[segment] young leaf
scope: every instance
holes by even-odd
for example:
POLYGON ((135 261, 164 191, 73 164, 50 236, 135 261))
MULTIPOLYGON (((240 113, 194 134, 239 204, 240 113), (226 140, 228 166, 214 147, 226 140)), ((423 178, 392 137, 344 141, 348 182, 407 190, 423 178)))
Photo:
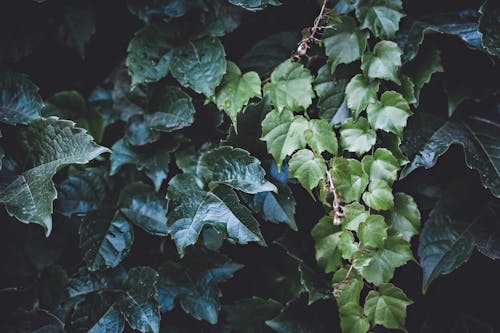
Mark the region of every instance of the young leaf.
POLYGON ((318 186, 319 182, 324 179, 327 171, 324 159, 320 156, 316 155, 311 151, 307 149, 302 149, 295 153, 292 157, 289 162, 290 177, 297 178, 304 188, 309 191, 318 186))
POLYGON ((316 260, 320 266, 324 269, 325 273, 335 272, 341 264, 341 254, 338 247, 339 243, 339 237, 341 233, 339 227, 333 225, 333 219, 327 216, 320 219, 311 232, 312 238, 314 239, 316 252, 316 260))
POLYGON ((419 233, 420 227, 420 213, 414 199, 409 195, 402 193, 396 193, 394 196, 394 208, 385 214, 388 225, 395 230, 399 232, 402 238, 408 241, 415 235, 419 233))
POLYGON ((398 93, 393 91, 387 91, 382 94, 380 101, 379 101, 374 104, 369 105, 367 111, 368 119, 373 128, 382 130, 393 133, 401 137, 408 118, 412 113, 407 101, 398 93))
POLYGON ((364 247, 370 247, 375 249, 382 248, 387 237, 387 231, 388 227, 385 222, 383 216, 379 215, 370 215, 365 221, 360 224, 357 233, 359 238, 361 242, 364 247))
POLYGON ((353 256, 354 253, 358 251, 359 247, 357 241, 356 243, 353 235, 352 232, 348 231, 349 230, 345 230, 340 233, 338 241, 338 247, 341 253, 343 259, 347 260, 351 260, 353 256))
POLYGON ((312 149, 316 154, 320 154, 325 151, 337 156, 338 148, 337 139, 331 125, 327 121, 320 119, 313 119, 309 121, 309 129, 305 133, 305 138, 307 143, 312 149))
POLYGON ((389 283, 380 284, 378 291, 373 290, 369 292, 365 301, 364 312, 372 324, 381 325, 387 328, 405 330, 406 307, 413 303, 404 293, 402 290, 389 283))
POLYGON ((348 230, 357 232, 358 230, 359 224, 363 222, 367 219, 369 215, 366 211, 364 206, 358 202, 354 202, 345 206, 343 210, 344 216, 342 220, 342 228, 348 230))
POLYGON ((359 200, 362 194, 365 190, 368 184, 368 175, 363 171, 361 163, 355 159, 333 158, 331 165, 332 167, 331 172, 335 188, 338 192, 343 202, 350 202, 359 200))
POLYGON ((376 37, 383 39, 389 39, 393 38, 399 27, 399 21, 406 15, 402 13, 402 0, 359 0, 359 1, 356 7, 356 15, 361 24, 362 29, 369 28, 374 33, 376 37))
POLYGON ((374 179, 376 180, 371 181, 369 186, 368 191, 363 194, 363 200, 367 206, 373 209, 378 210, 391 210, 394 206, 394 199, 390 185, 384 180, 374 179))
POLYGON ((396 43, 389 41, 380 41, 375 46, 372 52, 365 53, 362 58, 362 63, 361 67, 367 78, 374 79, 383 79, 392 81, 401 86, 401 83, 399 77, 399 68, 402 66, 401 59, 402 52, 399 48, 396 43))
POLYGON ((377 179, 386 181, 388 184, 392 185, 397 178, 397 173, 400 167, 398 160, 394 156, 388 149, 382 148, 378 148, 373 155, 369 155, 365 156, 362 160, 363 169, 369 176, 371 181, 377 179))
POLYGON ((359 304, 355 303, 349 303, 344 305, 339 308, 340 320, 340 325, 343 333, 368 333, 370 326, 369 320, 363 315, 363 310, 359 304))
POLYGON ((345 150, 356 153, 359 156, 371 150, 371 149, 376 142, 376 132, 370 126, 367 119, 363 117, 361 117, 356 120, 349 118, 343 123, 340 132, 340 143, 343 150, 345 150))
POLYGON ((368 105, 376 102, 380 83, 376 80, 370 81, 361 74, 358 74, 351 79, 347 85, 345 90, 347 105, 353 112, 356 119, 360 115, 362 111, 366 109, 368 105))

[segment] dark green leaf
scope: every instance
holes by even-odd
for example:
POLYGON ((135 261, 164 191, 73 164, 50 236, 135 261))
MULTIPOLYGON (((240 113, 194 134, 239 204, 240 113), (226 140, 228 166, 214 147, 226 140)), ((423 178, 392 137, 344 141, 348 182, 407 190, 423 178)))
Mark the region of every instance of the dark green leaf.
POLYGON ((324 269, 325 273, 335 272, 341 264, 341 256, 338 247, 340 233, 340 228, 333 225, 333 217, 322 217, 320 220, 312 230, 311 234, 315 242, 316 255, 316 259, 319 265, 324 269))
POLYGON ((496 56, 500 56, 500 28, 499 24, 500 14, 500 6, 496 2, 491 0, 487 0, 482 6, 480 10, 482 14, 479 23, 478 30, 481 34, 481 40, 482 44, 489 53, 496 56))
POLYGON ((405 330, 406 307, 413 303, 404 293, 402 290, 389 283, 380 285, 378 291, 371 290, 365 299, 364 312, 372 324, 382 325, 387 328, 405 330))
POLYGON ((85 58, 85 46, 95 32, 95 23, 96 15, 95 10, 92 5, 85 3, 70 3, 63 6, 63 22, 59 25, 56 33, 56 37, 59 41, 76 50, 82 59, 85 58))
POLYGON ((394 37, 399 27, 399 20, 406 15, 402 13, 402 0, 359 0, 356 7, 356 15, 360 22, 362 28, 369 28, 375 35, 381 39, 390 39, 394 37))
POLYGON ((277 6, 281 4, 278 0, 229 0, 229 2, 235 5, 240 6, 247 10, 252 11, 258 11, 263 9, 269 5, 273 6, 277 6))
POLYGON ((226 314, 227 321, 231 328, 243 333, 260 333, 266 330, 265 321, 274 318, 279 314, 283 307, 281 304, 272 299, 267 299, 267 300, 257 297, 252 297, 252 298, 240 300, 230 305, 226 305, 223 309, 226 314))
POLYGON ((125 321, 119 311, 114 301, 115 296, 111 294, 101 294, 95 293, 89 295, 85 300, 77 305, 71 317, 71 327, 72 331, 80 333, 121 333, 124 329, 125 321))
POLYGON ((263 192, 255 194, 253 201, 253 206, 257 211, 261 212, 264 219, 274 223, 285 223, 290 226, 293 230, 297 230, 297 226, 294 218, 295 212, 295 199, 292 192, 288 186, 278 187, 278 193, 276 194, 272 192, 263 192))
POLYGON ((74 297, 83 296, 103 290, 108 289, 117 289, 121 288, 126 277, 126 270, 122 267, 118 266, 117 268, 98 272, 89 271, 86 266, 79 268, 75 275, 71 277, 68 287, 68 293, 69 297, 74 297))

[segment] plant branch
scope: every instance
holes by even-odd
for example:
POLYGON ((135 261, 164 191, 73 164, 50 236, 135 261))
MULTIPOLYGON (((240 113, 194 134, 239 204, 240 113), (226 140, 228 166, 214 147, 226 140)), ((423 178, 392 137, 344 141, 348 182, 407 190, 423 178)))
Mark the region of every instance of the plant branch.
POLYGON ((314 21, 314 25, 308 29, 309 33, 299 43, 296 51, 291 57, 291 61, 296 61, 300 59, 300 57, 305 55, 310 47, 310 43, 317 42, 319 40, 316 36, 317 33, 325 27, 320 25, 322 21, 325 17, 325 13, 327 0, 323 0, 320 12, 314 21))
POLYGON ((329 193, 330 191, 333 195, 332 212, 330 214, 333 218, 333 224, 336 225, 340 225, 342 221, 341 220, 342 217, 344 217, 343 208, 340 203, 340 196, 337 192, 335 188, 333 178, 329 170, 327 170, 328 189, 329 193))

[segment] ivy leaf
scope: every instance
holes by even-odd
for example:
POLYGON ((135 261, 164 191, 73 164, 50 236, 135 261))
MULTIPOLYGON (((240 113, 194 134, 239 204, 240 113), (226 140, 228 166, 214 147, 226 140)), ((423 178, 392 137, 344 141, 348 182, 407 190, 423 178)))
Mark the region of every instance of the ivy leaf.
POLYGON ((393 133, 401 137, 404 129, 407 123, 407 119, 412 113, 407 101, 399 93, 392 91, 387 91, 382 94, 380 101, 379 101, 374 104, 369 105, 367 111, 368 119, 371 125, 376 129, 381 129, 385 131, 393 133))
POLYGON ((397 173, 400 167, 400 163, 388 149, 384 148, 378 148, 373 155, 369 155, 365 156, 362 160, 363 169, 369 176, 371 181, 377 179, 386 181, 388 184, 392 185, 397 178, 397 173))
POLYGON ((224 184, 240 191, 251 194, 255 194, 259 192, 272 191, 277 192, 276 186, 264 179, 265 173, 264 169, 260 165, 260 161, 253 157, 245 150, 228 146, 224 146, 214 149, 202 155, 198 163, 196 171, 199 176, 207 181, 211 189, 220 184, 224 184))
POLYGON ((405 330, 406 307, 413 303, 404 293, 402 290, 389 283, 384 283, 379 286, 378 290, 371 290, 366 297, 364 308, 364 312, 370 321, 372 323, 382 325, 387 328, 405 330))
POLYGON ((315 153, 320 154, 325 151, 337 156, 338 148, 337 139, 331 125, 327 121, 320 119, 313 119, 309 121, 309 129, 305 132, 305 138, 307 143, 312 149, 315 153))
POLYGON ((377 249, 383 247, 384 243, 387 238, 387 231, 388 227, 385 222, 383 216, 379 215, 370 215, 365 221, 360 224, 357 234, 363 246, 377 249))
POLYGON ((295 153, 292 157, 289 162, 290 177, 297 178, 304 188, 309 191, 318 186, 319 182, 324 179, 327 171, 324 159, 320 155, 316 155, 311 151, 307 149, 302 149, 295 153))
POLYGON ((415 85, 410 77, 402 73, 401 78, 401 85, 399 90, 402 95, 409 104, 416 104, 417 102, 417 98, 415 95, 415 85))
POLYGON ((84 296, 94 294, 104 289, 117 289, 121 288, 126 277, 126 272, 124 268, 120 266, 116 267, 118 268, 102 271, 90 271, 85 267, 80 267, 73 277, 72 276, 67 289, 69 297, 75 298, 73 297, 84 296))
POLYGON ((347 105, 353 112, 356 119, 361 113, 364 110, 372 103, 375 103, 377 99, 377 92, 379 88, 380 83, 376 80, 370 81, 361 74, 358 74, 351 79, 347 85, 345 91, 346 98, 347 102, 347 105))
POLYGON ((420 213, 414 199, 409 195, 402 193, 396 193, 394 196, 394 208, 386 214, 386 219, 389 226, 400 233, 403 239, 410 241, 411 237, 419 233, 420 227, 420 213))
POLYGON ((401 59, 402 52, 395 42, 389 41, 380 41, 375 46, 372 52, 368 52, 363 54, 361 67, 364 74, 369 78, 374 79, 376 78, 392 81, 401 86, 401 82, 399 78, 399 68, 402 66, 401 59))
POLYGON ((167 204, 166 200, 157 194, 152 187, 139 182, 126 185, 121 192, 118 202, 120 212, 131 222, 148 232, 155 235, 167 235, 167 220, 166 216, 167 212, 167 204))
POLYGON ((481 6, 480 11, 482 15, 479 21, 478 30, 482 35, 481 38, 481 43, 490 54, 495 56, 500 57, 500 29, 498 26, 498 22, 500 15, 500 7, 491 0, 488 0, 481 6))
POLYGON ((257 297, 253 297, 251 298, 239 300, 232 304, 224 306, 224 311, 226 314, 226 320, 233 330, 244 333, 258 333, 266 330, 266 326, 264 322, 277 316, 283 308, 281 304, 272 299, 264 299, 257 297))
POLYGON ((419 54, 413 61, 404 66, 405 71, 412 79, 415 85, 414 89, 416 101, 416 106, 418 106, 420 95, 422 89, 426 84, 430 82, 432 76, 436 73, 443 72, 444 70, 441 64, 441 52, 437 49, 433 49, 430 51, 422 50, 419 54))
POLYGON ((169 183, 167 197, 175 208, 171 210, 168 216, 168 227, 170 235, 175 242, 180 255, 184 256, 184 250, 187 246, 195 244, 204 225, 211 225, 227 233, 229 237, 242 244, 254 241, 264 244, 264 240, 260 232, 258 223, 253 217, 250 211, 239 203, 238 196, 227 186, 218 186, 210 192, 203 191, 198 185, 197 179, 192 175, 185 174, 175 176, 169 183), (185 200, 188 196, 191 200, 185 200))
POLYGON ((119 309, 131 327, 132 328, 141 332, 158 333, 160 324, 160 316, 159 305, 155 298, 156 292, 156 286, 158 278, 158 273, 150 267, 135 267, 129 270, 127 279, 124 284, 125 292, 122 294, 118 304, 119 309))
POLYGON ((344 216, 342 220, 342 228, 348 230, 357 232, 358 230, 359 224, 363 222, 367 219, 369 215, 366 211, 364 206, 358 202, 354 202, 345 206, 343 210, 344 216))
POLYGON ((355 241, 355 240, 353 235, 351 231, 345 230, 341 232, 339 236, 338 247, 342 255, 342 258, 346 260, 351 260, 353 256, 354 253, 359 249, 358 245, 355 241))
POLYGON ((258 74, 255 72, 248 72, 242 75, 240 70, 234 63, 229 61, 227 64, 227 71, 216 91, 215 98, 215 102, 220 110, 224 110, 234 124, 234 128, 237 129, 237 114, 242 111, 243 107, 247 105, 249 101, 252 97, 261 97, 261 81, 258 74))
POLYGON ((312 84, 313 78, 309 70, 299 63, 286 60, 275 68, 270 77, 270 82, 266 83, 264 87, 264 93, 269 95, 272 103, 280 113, 285 109, 294 112, 307 109, 312 103, 312 99, 314 96, 314 92, 312 88, 312 84))
POLYGON ((170 65, 170 70, 172 74, 183 86, 191 88, 198 93, 202 93, 208 97, 213 96, 216 88, 220 83, 226 70, 226 66, 225 51, 219 39, 211 37, 206 37, 194 41, 190 41, 186 44, 176 48, 173 53, 170 65))
POLYGON ((278 110, 274 110, 267 114, 262 123, 262 136, 261 140, 266 141, 268 152, 273 156, 279 171, 281 168, 282 162, 287 156, 292 154, 296 150, 304 148, 306 144, 305 133, 309 126, 307 120, 302 116, 294 116, 292 112, 285 110, 280 113, 278 110))
POLYGON ((96 15, 95 10, 91 5, 83 3, 72 3, 63 5, 63 22, 57 27, 56 34, 56 38, 61 42, 75 49, 83 60, 85 57, 85 45, 90 39, 95 32, 95 23, 96 15))
POLYGON ((359 1, 356 7, 356 15, 361 24, 362 29, 369 28, 375 35, 377 37, 381 39, 390 39, 394 37, 398 29, 400 19, 406 15, 402 13, 402 0, 359 0, 359 1))
POLYGON ((338 247, 339 243, 339 238, 341 233, 339 227, 333 225, 333 219, 327 216, 320 219, 318 223, 314 227, 311 232, 312 237, 315 243, 316 256, 316 260, 320 266, 324 269, 325 273, 335 272, 341 264, 341 254, 338 247))
POLYGON ((257 211, 262 213, 263 218, 268 221, 275 223, 285 223, 294 230, 297 230, 297 226, 294 218, 295 212, 295 199, 292 192, 288 186, 281 186, 279 189, 277 194, 270 192, 260 192, 255 195, 253 201, 253 206, 257 211))
POLYGON ((361 163, 355 159, 335 158, 332 161, 332 167, 331 172, 334 184, 343 202, 347 202, 358 201, 368 185, 368 175, 363 171, 361 163))
POLYGON ((231 262, 227 257, 215 252, 203 251, 190 252, 181 263, 170 261, 164 263, 159 267, 158 294, 157 298, 161 305, 161 310, 164 311, 172 310, 177 299, 183 310, 198 320, 202 319, 207 321, 212 324, 217 323, 218 312, 220 309, 220 299, 222 294, 218 284, 231 278, 236 271, 240 270, 244 266, 231 262))
POLYGON ((367 206, 373 209, 378 210, 391 210, 394 206, 394 199, 390 185, 385 181, 376 179, 371 181, 369 186, 368 191, 363 194, 363 200, 367 206))
POLYGON ((189 10, 197 8, 204 8, 205 6, 204 2, 199 0, 192 1, 176 0, 163 0, 151 2, 152 1, 145 2, 137 0, 127 0, 127 5, 130 11, 140 19, 146 23, 148 23, 155 19, 160 19, 167 22, 175 18, 185 15, 189 10))
POLYGON ((234 5, 239 6, 247 10, 252 11, 258 11, 263 9, 269 5, 273 6, 277 6, 281 4, 278 0, 229 0, 230 3, 234 5))
POLYGON ((363 310, 359 304, 355 303, 349 303, 344 305, 339 308, 340 320, 340 325, 343 333, 368 333, 370 326, 369 320, 363 315, 363 310))
POLYGON ((343 16, 339 18, 343 21, 340 23, 334 24, 329 28, 325 30, 323 37, 323 43, 325 47, 325 52, 331 64, 331 72, 334 73, 338 64, 348 64, 359 59, 366 49, 367 42, 369 35, 368 31, 360 30, 355 19, 348 16, 343 16))
POLYGON ((71 316, 71 328, 76 331, 83 332, 107 332, 122 332, 124 329, 125 321, 120 312, 115 302, 115 296, 108 293, 92 293, 82 302, 77 304, 74 311, 71 316))
POLYGON ((74 163, 79 164, 85 164, 99 155, 110 150, 95 144, 92 139, 84 130, 74 127, 74 123, 70 121, 60 120, 54 117, 50 118, 33 120, 28 127, 20 129, 20 148, 27 159, 25 169, 22 173, 4 181, 0 187, 0 202, 4 203, 8 213, 25 223, 37 223, 44 227, 46 235, 50 234, 52 227, 52 220, 51 215, 53 211, 52 203, 57 195, 52 179, 58 169, 66 165, 74 163))
POLYGON ((117 212, 111 219, 107 214, 94 214, 86 217, 85 221, 80 226, 79 232, 80 238, 80 246, 85 261, 89 270, 94 271, 102 269, 116 267, 130 251, 133 241, 133 230, 131 226, 121 213, 117 212))
POLYGON ((25 75, 8 71, 4 71, 0 73, 0 89, 2 93, 0 97, 0 121, 13 125, 20 124, 27 124, 32 120, 40 118, 40 110, 43 105, 43 101, 38 92, 38 87, 33 84, 25 75))
POLYGON ((361 117, 356 120, 352 118, 348 118, 342 125, 340 132, 340 143, 343 150, 345 150, 356 153, 359 156, 371 150, 371 149, 376 142, 376 132, 370 126, 367 119, 363 117, 361 117))
POLYGON ((340 268, 334 273, 332 281, 334 290, 336 291, 335 299, 339 309, 345 305, 354 303, 354 304, 358 305, 360 301, 360 294, 364 287, 364 283, 362 277, 353 269, 350 274, 346 280, 348 269, 344 268, 340 268))

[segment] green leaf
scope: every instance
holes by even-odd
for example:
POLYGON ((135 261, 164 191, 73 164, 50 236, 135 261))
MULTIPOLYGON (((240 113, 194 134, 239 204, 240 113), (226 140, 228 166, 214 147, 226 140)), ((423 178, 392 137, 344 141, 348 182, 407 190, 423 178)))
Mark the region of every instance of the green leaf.
POLYGON ((324 269, 325 273, 335 272, 341 264, 341 254, 338 247, 339 243, 339 238, 341 233, 339 227, 333 225, 333 218, 327 216, 320 219, 318 223, 314 227, 311 232, 312 237, 315 243, 316 256, 316 260, 320 266, 324 269))
POLYGON ((358 201, 368 185, 368 175, 363 171, 361 163, 355 159, 335 158, 332 161, 332 167, 331 172, 334 184, 336 189, 340 195, 342 201, 347 202, 358 201))
POLYGON ((399 90, 402 95, 409 104, 416 104, 417 102, 417 98, 415 95, 415 85, 411 78, 408 76, 402 73, 401 78, 401 85, 399 90))
POLYGON ((372 52, 368 52, 363 54, 361 67, 366 77, 373 79, 377 78, 392 81, 401 86, 401 84, 399 77, 399 68, 402 66, 401 59, 402 52, 395 42, 389 41, 380 41, 375 46, 372 52))
POLYGON ((379 286, 378 290, 373 290, 369 292, 365 300, 364 311, 370 322, 378 325, 382 325, 387 328, 405 330, 406 307, 413 303, 404 293, 402 290, 389 283, 384 283, 379 286))
POLYGON ((190 1, 168 0, 162 0, 151 2, 145 2, 138 0, 127 0, 127 6, 130 11, 140 19, 146 23, 148 23, 155 19, 160 19, 168 22, 173 19, 185 15, 188 11, 199 8, 200 9, 205 8, 203 1, 198 0, 190 1))
POLYGON ((92 293, 82 302, 76 305, 75 309, 71 316, 71 327, 75 332, 104 333, 121 333, 124 329, 125 321, 115 303, 114 295, 106 293, 92 293))
POLYGON ((132 80, 131 85, 132 89, 140 84, 155 82, 166 76, 169 71, 170 63, 173 51, 173 47, 169 42, 169 36, 167 32, 152 23, 137 31, 128 46, 127 51, 126 65, 132 80))
POLYGON ((240 270, 244 266, 231 262, 228 257, 215 252, 197 250, 189 253, 181 263, 177 263, 172 261, 168 261, 161 264, 159 269, 158 290, 157 298, 161 306, 162 312, 172 310, 177 299, 184 311, 199 320, 203 319, 212 324, 217 323, 218 312, 221 306, 220 301, 222 294, 218 284, 231 278, 236 271, 240 270))
POLYGON ((325 47, 325 52, 331 64, 331 72, 334 73, 338 64, 348 64, 359 59, 366 49, 367 42, 369 35, 368 31, 360 30, 355 19, 348 16, 343 16, 339 18, 343 21, 340 23, 334 24, 326 30, 323 35, 322 41, 325 47))
POLYGON ((394 196, 394 208, 386 214, 386 219, 389 226, 393 229, 399 232, 403 239, 409 241, 415 235, 419 233, 420 227, 420 213, 414 199, 409 195, 402 193, 396 193, 394 196))
POLYGON ((443 72, 444 70, 441 64, 441 55, 440 50, 436 49, 429 50, 431 51, 422 50, 415 59, 411 62, 405 65, 404 70, 412 79, 415 85, 414 89, 415 93, 416 101, 416 106, 418 106, 420 95, 422 89, 426 84, 430 82, 432 76, 436 73, 443 72))
POLYGON ((373 155, 369 155, 365 156, 362 160, 363 169, 369 176, 371 181, 377 179, 386 181, 388 184, 392 185, 397 178, 397 173, 400 167, 399 161, 394 156, 388 149, 384 148, 378 148, 373 155))
POLYGON ((402 13, 402 0, 360 0, 356 7, 356 16, 361 23, 361 27, 370 29, 375 35, 377 37, 381 39, 389 39, 393 38, 399 27, 399 21, 406 15, 402 13))
POLYGON ((364 109, 365 110, 370 103, 375 103, 377 99, 377 92, 379 88, 380 83, 376 80, 370 81, 361 74, 357 74, 359 75, 354 76, 347 85, 345 90, 347 105, 353 112, 355 117, 358 117, 364 109))
POLYGON ((338 243, 338 247, 342 255, 342 258, 346 260, 351 260, 353 256, 354 253, 359 249, 358 245, 355 241, 355 240, 353 235, 351 231, 345 230, 340 233, 338 243))
POLYGON ((40 118, 40 110, 43 105, 43 101, 38 92, 38 87, 33 84, 25 75, 8 71, 4 71, 0 73, 0 89, 2 92, 0 99, 0 121, 13 125, 20 124, 27 124, 32 120, 40 118))
POLYGON ((292 192, 288 186, 284 187, 280 186, 277 194, 270 192, 260 192, 255 195, 253 201, 253 207, 256 211, 261 212, 264 219, 273 223, 285 223, 294 230, 297 230, 297 226, 294 218, 296 202, 292 192))
POLYGON ((312 99, 314 96, 314 92, 312 88, 312 84, 313 78, 309 70, 299 63, 286 60, 275 68, 270 77, 270 81, 264 87, 264 93, 269 95, 272 103, 280 113, 285 109, 294 112, 305 110, 312 104, 312 99))
POLYGON ((387 231, 388 227, 385 222, 383 216, 379 215, 370 215, 365 221, 360 224, 357 233, 360 240, 363 246, 377 249, 378 248, 382 248, 387 237, 387 231))
POLYGON ((280 303, 272 299, 263 299, 255 296, 251 298, 239 300, 229 305, 224 306, 223 310, 226 314, 226 320, 233 330, 244 333, 259 333, 266 330, 266 326, 264 322, 273 318, 279 314, 283 307, 280 303))
POLYGON ((369 186, 368 191, 363 194, 363 200, 367 206, 373 209, 378 210, 391 210, 394 206, 394 199, 390 185, 384 180, 374 179, 376 180, 371 181, 369 186))
POLYGON ((120 266, 116 268, 103 271, 89 271, 85 266, 79 268, 77 272, 72 276, 67 289, 69 297, 76 298, 83 296, 90 295, 105 289, 120 289, 126 277, 126 272, 124 268, 120 266))
POLYGON ((343 212, 344 216, 342 219, 342 228, 348 230, 357 232, 358 230, 359 224, 363 222, 367 219, 369 215, 366 211, 364 206, 358 202, 354 202, 354 203, 344 206, 343 212))
POLYGON ((373 146, 376 142, 376 132, 370 126, 367 119, 363 117, 361 117, 356 120, 352 118, 348 118, 342 125, 340 132, 340 142, 342 149, 347 151, 356 153, 359 156, 371 150, 373 146))
POLYGON ((500 16, 500 6, 492 0, 488 0, 481 6, 480 11, 482 15, 479 21, 478 31, 482 34, 481 39, 481 43, 490 54, 495 56, 500 57, 500 28, 498 24, 500 16))
POLYGON ((84 222, 80 226, 79 232, 80 238, 80 246, 85 261, 89 270, 94 271, 103 269, 116 267, 129 253, 133 242, 133 230, 131 226, 121 213, 117 212, 112 218, 108 216, 95 214, 88 216, 84 222))
POLYGON ((370 326, 368 319, 363 315, 363 310, 359 304, 355 303, 349 303, 339 308, 340 320, 340 325, 343 333, 368 333, 370 326))
POLYGON ((250 211, 239 203, 237 195, 228 187, 220 185, 210 192, 205 192, 199 186, 198 181, 192 174, 176 175, 169 183, 167 197, 172 208, 168 216, 168 225, 169 233, 176 244, 179 254, 183 256, 185 247, 196 243, 202 228, 206 225, 211 225, 224 232, 238 243, 243 244, 254 241, 264 244, 264 240, 260 232, 258 223, 253 217, 250 211))
POLYGON ((132 328, 141 332, 158 333, 160 324, 160 316, 159 305, 155 298, 157 292, 156 287, 158 279, 158 273, 150 267, 135 267, 129 270, 127 279, 124 284, 125 292, 122 294, 118 304, 119 309, 131 327, 132 328))
POLYGON ((340 308, 348 304, 359 304, 360 300, 360 295, 364 287, 364 283, 362 278, 355 270, 351 270, 351 274, 347 277, 348 269, 344 268, 340 268, 334 273, 332 281, 335 294, 335 298, 338 306, 340 308))
POLYGON ((52 203, 57 194, 51 179, 59 169, 66 165, 74 163, 79 164, 85 164, 99 155, 110 150, 94 143, 91 137, 84 130, 74 127, 74 123, 70 121, 60 120, 54 117, 34 120, 27 127, 20 129, 20 149, 23 155, 27 157, 24 172, 7 180, 0 186, 0 202, 4 203, 8 213, 25 223, 37 223, 44 227, 46 235, 50 234, 52 227, 52 220, 51 215, 53 211, 52 203))
POLYGON ((289 162, 290 178, 297 178, 304 188, 309 191, 318 186, 319 182, 325 178, 327 168, 324 159, 320 155, 316 155, 311 151, 307 149, 302 149, 295 153, 292 157, 289 162))
POLYGON ((407 101, 399 93, 392 91, 387 91, 382 94, 380 101, 379 101, 374 104, 369 105, 367 111, 368 119, 371 125, 376 129, 381 129, 385 131, 393 133, 401 137, 404 129, 407 123, 407 119, 412 113, 407 101))
POLYGON ((338 148, 337 139, 331 125, 327 121, 320 119, 313 119, 309 121, 309 129, 305 133, 305 138, 307 143, 312 149, 316 154, 320 154, 325 151, 337 156, 338 148))
POLYGON ((198 162, 196 171, 199 177, 204 179, 212 189, 221 183, 246 193, 253 194, 260 192, 272 191, 276 192, 278 188, 264 178, 265 174, 264 170, 260 165, 260 161, 251 155, 245 150, 228 146, 223 146, 204 153, 198 162))
POLYGON ((292 154, 296 150, 304 148, 306 144, 305 133, 309 126, 308 121, 302 116, 294 116, 292 112, 286 110, 280 113, 278 110, 274 110, 267 114, 262 123, 262 136, 261 140, 266 141, 268 152, 273 156, 279 171, 281 168, 282 162, 287 156, 292 154))
POLYGON ((259 76, 256 72, 248 72, 242 75, 240 70, 235 63, 229 61, 227 64, 227 71, 215 93, 215 103, 219 109, 225 111, 230 118, 234 125, 235 129, 237 128, 237 114, 242 111, 243 107, 247 105, 249 101, 252 97, 261 97, 261 82, 259 76))
POLYGON ((203 93, 205 96, 210 97, 214 95, 215 89, 220 83, 226 70, 226 66, 225 51, 219 39, 211 37, 207 37, 193 41, 190 41, 174 50, 170 64, 170 70, 172 74, 183 86, 188 87, 199 93, 203 93))
POLYGON ((277 6, 281 4, 278 0, 229 0, 230 3, 243 8, 250 11, 258 11, 263 9, 269 5, 273 6, 277 6))
POLYGON ((122 190, 118 201, 119 211, 125 216, 127 220, 131 222, 137 226, 154 235, 167 235, 167 220, 166 216, 167 212, 167 203, 165 199, 155 192, 153 188, 140 182, 137 182, 126 185, 122 190))

